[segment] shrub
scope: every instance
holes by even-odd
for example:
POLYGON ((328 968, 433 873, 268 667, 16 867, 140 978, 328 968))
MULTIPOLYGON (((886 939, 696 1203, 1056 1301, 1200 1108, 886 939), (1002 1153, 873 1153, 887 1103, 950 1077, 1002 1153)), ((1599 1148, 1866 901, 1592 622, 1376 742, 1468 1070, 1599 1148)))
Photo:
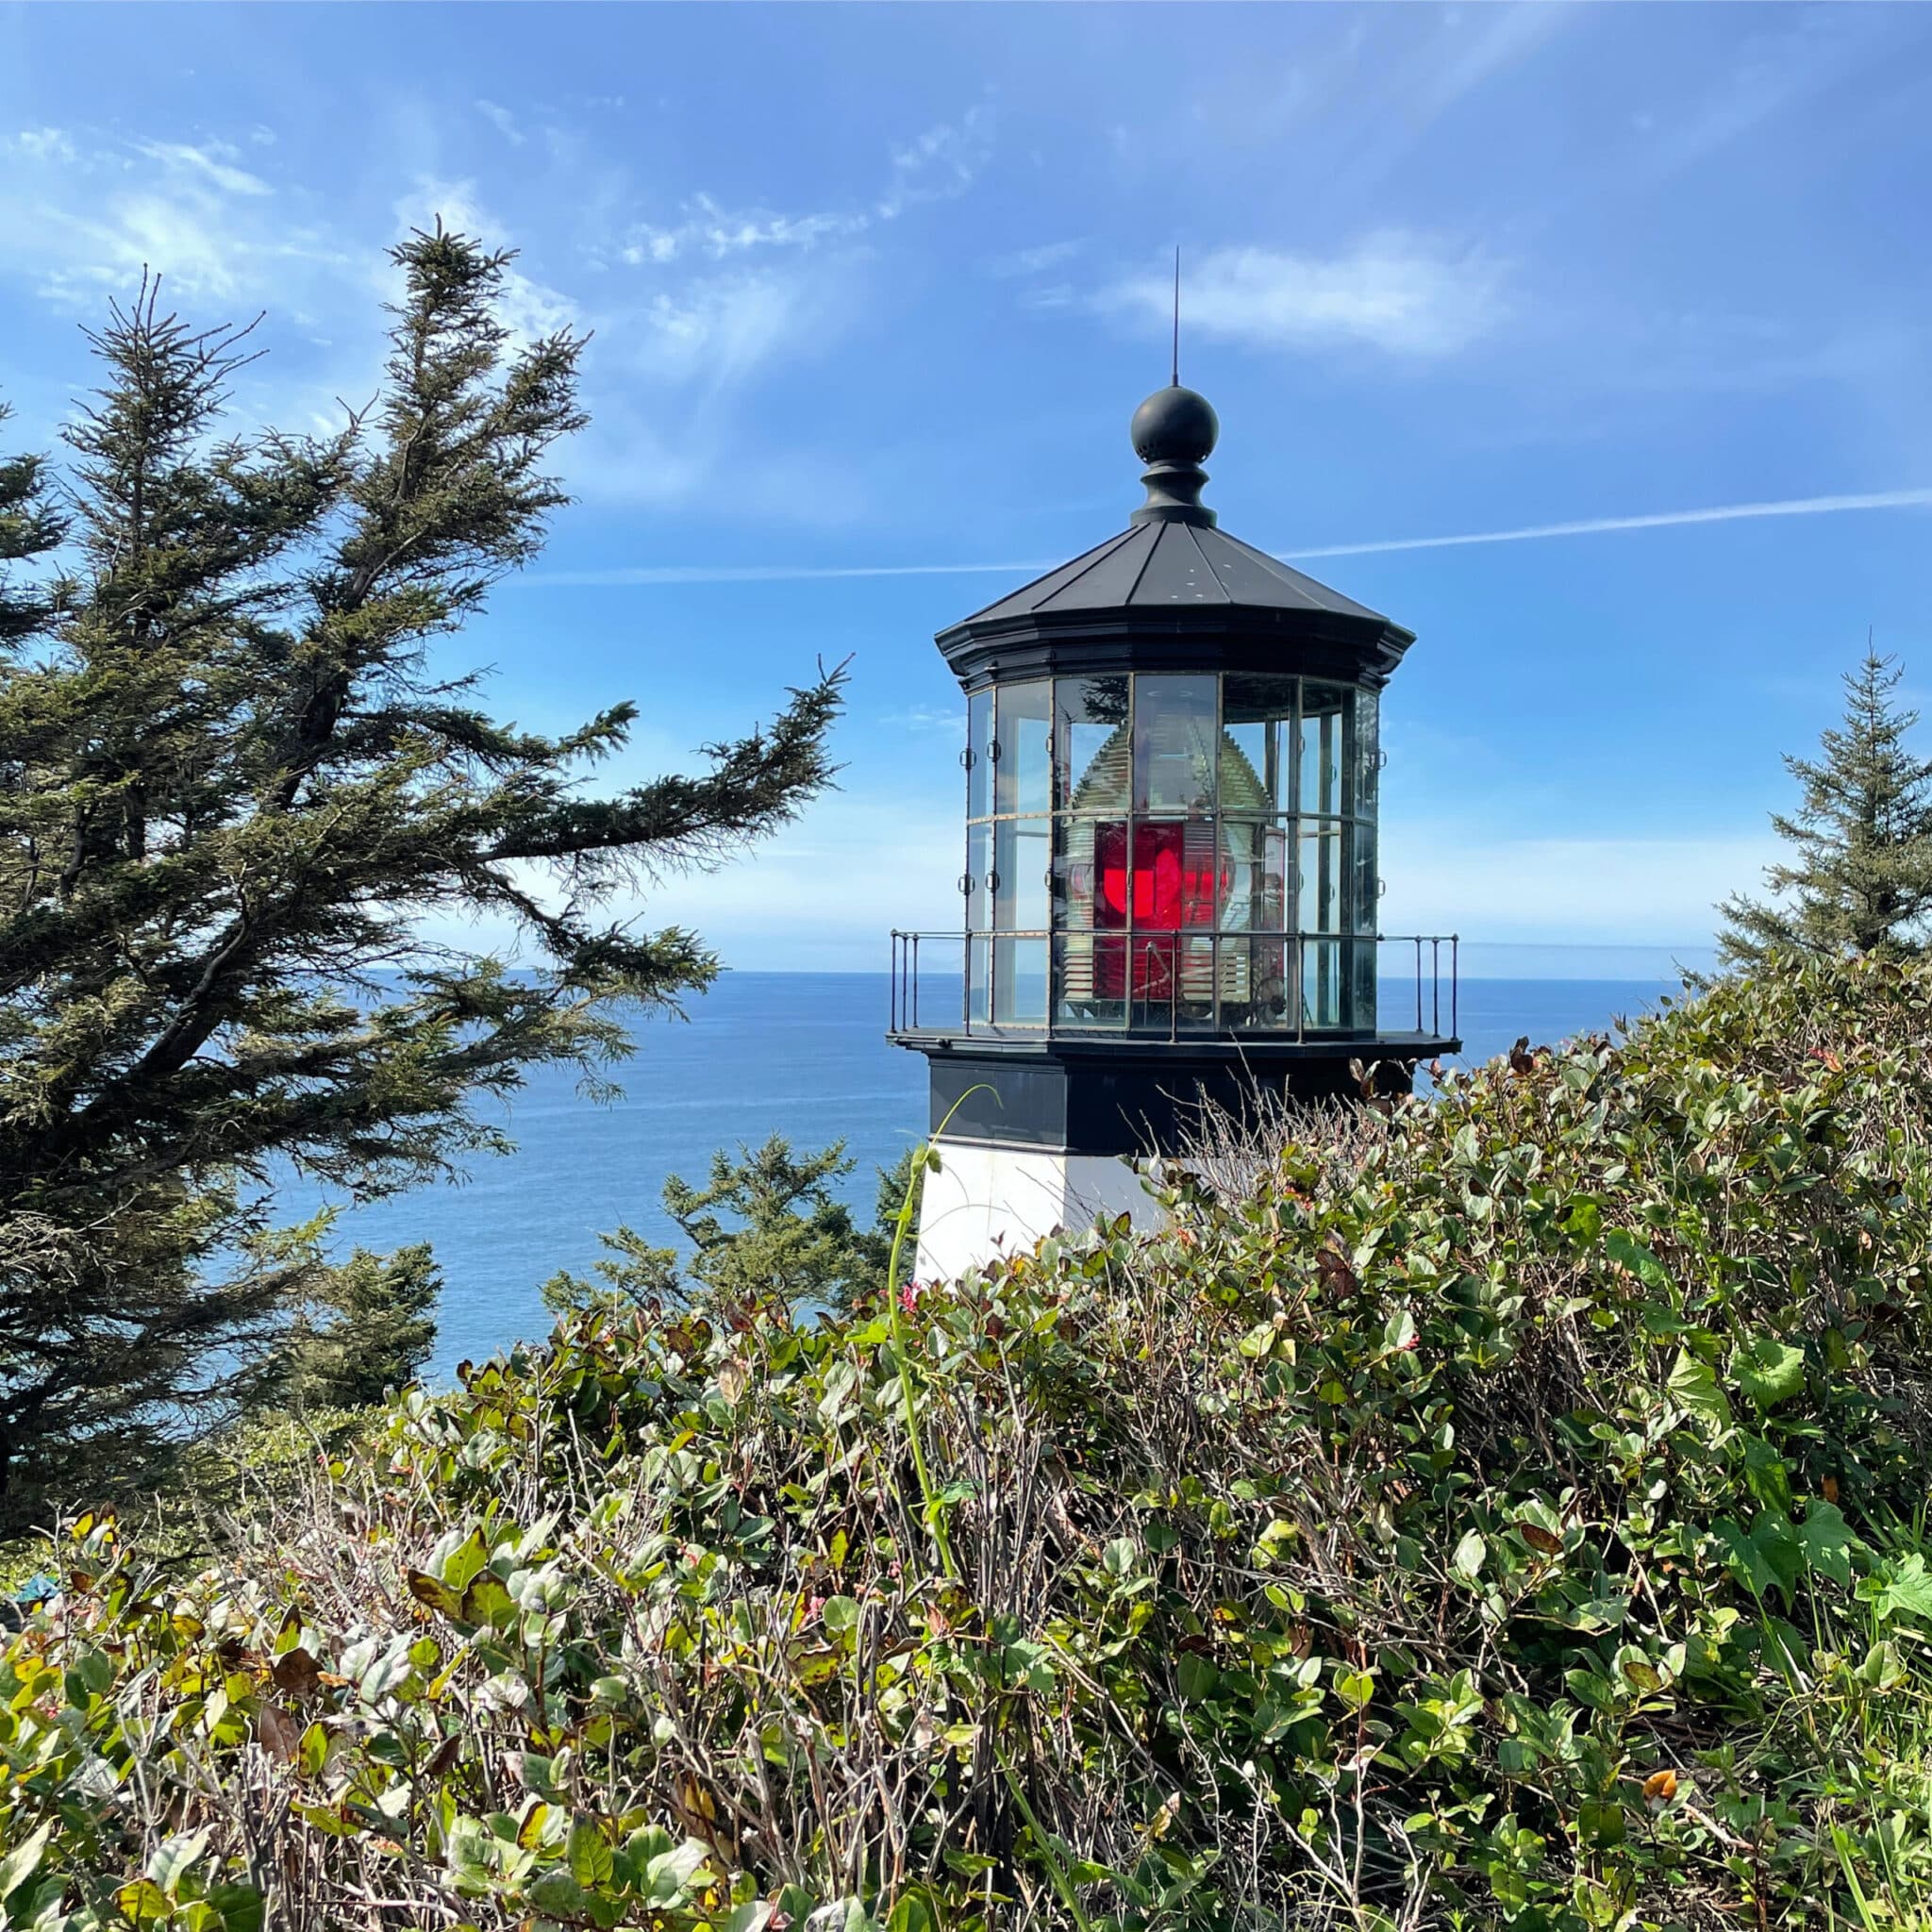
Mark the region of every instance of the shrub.
POLYGON ((964 1284, 907 1289, 806 1331, 769 1306, 583 1311, 436 1395, 410 1390, 292 1500, 270 1501, 238 1525, 232 1555, 200 1573, 153 1564, 108 1520, 73 1524, 59 1557, 68 1589, 0 1658, 0 1915, 8 1924, 276 1926, 1059 1927, 1826 1925, 1840 1910, 1877 1925, 1932 1891, 1932 1756, 1924 1745, 1932 1577, 1915 1531, 1928 1479, 1929 975, 1917 969, 1816 962, 1721 985, 1610 1040, 1512 1056, 1411 1106, 1307 1122, 1239 1188, 1173 1175, 1168 1230, 1047 1243, 964 1284))

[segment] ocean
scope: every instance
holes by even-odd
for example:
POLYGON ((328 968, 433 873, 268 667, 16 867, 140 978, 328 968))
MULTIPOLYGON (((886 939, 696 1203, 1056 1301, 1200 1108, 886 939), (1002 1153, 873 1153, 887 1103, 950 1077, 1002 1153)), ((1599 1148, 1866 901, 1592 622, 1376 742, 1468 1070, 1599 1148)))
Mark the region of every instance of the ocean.
MULTIPOLYGON (((625 1223, 659 1244, 677 1245, 677 1232, 659 1207, 659 1189, 672 1173, 703 1186, 713 1149, 756 1144, 777 1132, 804 1150, 842 1139, 856 1164, 842 1191, 860 1215, 871 1215, 880 1168, 890 1168, 924 1125, 924 1058, 887 1043, 888 982, 886 974, 729 972, 690 1007, 688 1021, 651 1017, 637 1027, 637 1057, 619 1075, 625 1096, 606 1105, 580 1097, 569 1073, 540 1068, 503 1116, 516 1151, 477 1160, 464 1183, 427 1188, 341 1214, 331 1233, 335 1252, 430 1241, 446 1280, 431 1381, 447 1381, 456 1363, 548 1330, 539 1288, 559 1267, 583 1274, 599 1254, 598 1233, 625 1223)), ((1459 1019, 1468 1061, 1491 1058, 1525 1035, 1541 1044, 1638 1015, 1678 988, 1674 979, 1463 979, 1459 1019)), ((291 1187, 282 1196, 292 1219, 320 1204, 291 1187)))

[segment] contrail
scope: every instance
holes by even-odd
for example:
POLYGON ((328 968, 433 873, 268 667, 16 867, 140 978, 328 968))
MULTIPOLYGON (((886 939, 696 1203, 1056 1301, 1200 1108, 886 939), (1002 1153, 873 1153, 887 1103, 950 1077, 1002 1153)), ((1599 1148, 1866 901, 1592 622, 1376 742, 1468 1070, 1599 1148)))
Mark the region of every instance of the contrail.
POLYGON ((1932 487, 1884 491, 1768 501, 1669 512, 1590 519, 1488 532, 1369 541, 1279 553, 1287 560, 1292 560, 1494 543, 1757 519, 1932 506, 1932 487))
MULTIPOLYGON (((1883 491, 1813 496, 1625 516, 1593 518, 1491 531, 1373 541, 1274 553, 1288 561, 1467 546, 1774 518, 1932 507, 1932 487, 1883 491)), ((1022 576, 1053 569, 1061 558, 1031 561, 831 566, 755 565, 743 566, 664 565, 538 574, 520 582, 589 587, 713 584, 874 578, 985 574, 1022 576)))

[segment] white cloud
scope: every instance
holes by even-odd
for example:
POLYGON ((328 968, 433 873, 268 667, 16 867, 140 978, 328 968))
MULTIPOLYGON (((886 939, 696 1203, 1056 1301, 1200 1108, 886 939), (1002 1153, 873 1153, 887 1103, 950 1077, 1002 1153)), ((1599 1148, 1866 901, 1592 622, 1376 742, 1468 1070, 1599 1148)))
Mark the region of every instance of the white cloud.
POLYGON ((0 150, 17 154, 30 160, 73 162, 78 156, 72 139, 62 130, 52 126, 36 129, 25 129, 0 139, 0 150))
POLYGON ((526 140, 510 110, 488 99, 478 98, 474 104, 477 111, 493 125, 502 136, 513 145, 522 146, 526 140))
POLYGON ((19 158, 0 205, 0 273, 26 277, 45 296, 65 306, 94 308, 104 290, 127 288, 148 268, 160 273, 174 294, 234 301, 287 296, 304 275, 339 275, 344 258, 323 232, 277 209, 273 185, 237 163, 238 151, 224 142, 107 141, 43 127, 7 137, 0 145, 19 158))
MULTIPOLYGON (((1302 349, 1364 344, 1394 355, 1423 359, 1455 354, 1490 331, 1504 314, 1501 270, 1475 250, 1453 251, 1392 230, 1371 237, 1347 255, 1324 258, 1256 246, 1223 248, 1183 265, 1181 309, 1183 335, 1204 335, 1265 348, 1302 349)), ((1166 331, 1172 321, 1173 286, 1170 273, 1151 272, 1123 278, 1101 292, 1099 305, 1166 331)))
POLYGON ((857 238, 878 222, 892 222, 915 204, 956 197, 970 188, 991 151, 991 119, 989 109, 975 106, 957 124, 940 124, 892 154, 890 183, 874 206, 789 213, 759 205, 741 209, 727 208, 710 194, 697 193, 685 204, 680 220, 669 225, 641 222, 631 227, 617 254, 633 267, 661 266, 696 256, 714 261, 760 250, 809 252, 824 242, 857 238))
POLYGON ((220 142, 200 146, 180 142, 137 142, 136 150, 168 169, 201 176, 225 194, 265 197, 274 192, 266 180, 232 164, 234 150, 220 142))
POLYGON ((937 708, 924 705, 914 705, 903 710, 880 715, 876 722, 882 728, 900 734, 931 734, 964 739, 964 715, 958 707, 937 708))
POLYGON ((866 215, 856 212, 823 212, 789 215, 762 208, 740 211, 727 211, 709 195, 698 194, 688 204, 684 219, 671 227, 639 223, 620 253, 628 265, 663 264, 695 254, 715 260, 758 249, 811 249, 823 242, 857 234, 869 225, 866 215))
POLYGON ((711 393, 735 386, 809 332, 808 317, 818 306, 813 286, 781 272, 744 273, 705 278, 675 291, 660 291, 633 317, 633 363, 641 373, 674 384, 701 381, 711 393))
POLYGON ((1000 279, 1031 275, 1066 262, 1082 251, 1086 245, 1084 239, 1069 239, 1017 250, 992 258, 984 264, 986 273, 1000 279))
POLYGON ((972 107, 958 124, 938 124, 893 154, 891 181, 876 206, 881 220, 893 220, 914 204, 956 197, 969 190, 991 156, 994 127, 992 110, 983 103, 972 107))

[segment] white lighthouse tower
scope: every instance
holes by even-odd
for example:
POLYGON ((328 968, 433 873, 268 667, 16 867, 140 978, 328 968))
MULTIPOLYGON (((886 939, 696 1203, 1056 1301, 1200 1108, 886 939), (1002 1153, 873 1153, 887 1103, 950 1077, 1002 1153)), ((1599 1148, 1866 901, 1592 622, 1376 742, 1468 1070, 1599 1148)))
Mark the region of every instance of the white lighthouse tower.
POLYGON ((942 1279, 1099 1214, 1152 1214, 1134 1161, 1174 1153, 1205 1101, 1241 1112, 1263 1091, 1312 1099, 1357 1094, 1357 1061, 1384 1088, 1407 1089, 1418 1061, 1457 1049, 1454 938, 1380 933, 1377 823, 1380 696, 1413 634, 1222 530, 1200 498, 1219 421, 1206 399, 1176 383, 1146 399, 1131 422, 1147 496, 1121 533, 937 636, 967 699, 961 926, 952 933, 894 933, 891 1039, 928 1057, 931 1130, 941 1130, 941 1173, 926 1177, 917 1273, 942 1279))

